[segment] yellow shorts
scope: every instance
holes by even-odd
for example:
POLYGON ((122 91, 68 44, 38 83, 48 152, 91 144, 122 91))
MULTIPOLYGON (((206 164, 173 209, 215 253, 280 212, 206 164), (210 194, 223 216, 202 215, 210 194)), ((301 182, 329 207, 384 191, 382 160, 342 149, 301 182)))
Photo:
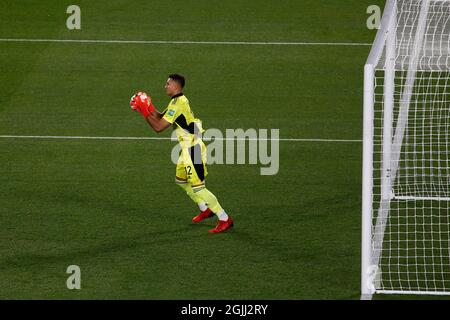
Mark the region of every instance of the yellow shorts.
POLYGON ((204 184, 204 181, 207 174, 206 161, 206 146, 201 140, 193 146, 189 148, 182 148, 180 155, 177 162, 176 171, 176 183, 190 183, 193 187, 204 184))

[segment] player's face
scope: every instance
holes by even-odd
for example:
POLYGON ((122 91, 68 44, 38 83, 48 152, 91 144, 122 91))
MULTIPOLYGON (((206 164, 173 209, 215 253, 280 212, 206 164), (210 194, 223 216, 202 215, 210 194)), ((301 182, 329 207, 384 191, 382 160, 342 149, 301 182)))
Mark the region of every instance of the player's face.
POLYGON ((165 87, 166 93, 168 96, 172 96, 178 93, 180 89, 178 83, 169 78, 166 82, 165 87))

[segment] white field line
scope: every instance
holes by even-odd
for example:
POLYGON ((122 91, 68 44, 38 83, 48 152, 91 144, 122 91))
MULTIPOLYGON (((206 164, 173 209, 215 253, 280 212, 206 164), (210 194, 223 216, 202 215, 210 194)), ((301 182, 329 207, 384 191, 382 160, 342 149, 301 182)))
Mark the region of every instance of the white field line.
POLYGON ((0 38, 0 42, 28 42, 37 43, 41 42, 46 43, 79 43, 102 44, 170 44, 193 45, 260 45, 275 46, 279 45, 284 46, 371 46, 371 43, 336 42, 269 42, 235 41, 182 41, 160 40, 123 40, 79 39, 36 39, 14 38, 0 38))
MULTIPOLYGON (((30 135, 0 135, 0 138, 5 139, 67 139, 90 140, 171 140, 175 142, 179 140, 173 139, 170 137, 127 137, 95 136, 52 136, 30 135)), ((363 141, 360 139, 336 139, 296 138, 262 139, 253 139, 231 138, 223 138, 205 139, 204 137, 203 141, 224 140, 232 140, 236 141, 240 140, 259 141, 266 141, 264 140, 273 141, 277 140, 280 141, 303 142, 350 142, 359 143, 363 141)))
MULTIPOLYGON (((39 42, 74 43, 87 43, 126 44, 180 44, 221 45, 288 45, 321 46, 370 46, 370 43, 329 42, 251 42, 237 41, 233 42, 227 41, 181 41, 145 40, 90 40, 82 39, 78 40, 72 39, 38 39, 0 38, 0 42, 39 42)), ((171 138, 165 137, 99 137, 77 136, 29 136, 7 135, 0 135, 0 138, 17 138, 40 139, 81 139, 104 140, 171 140, 171 138)), ((279 141, 292 141, 315 142, 360 142, 363 140, 357 139, 312 139, 280 138, 279 141)), ((215 138, 218 140, 239 140, 241 139, 215 138)), ((274 140, 272 139, 255 139, 258 140, 274 140)), ((249 141, 253 139, 245 139, 249 141)), ((211 141, 206 139, 205 141, 211 141)))

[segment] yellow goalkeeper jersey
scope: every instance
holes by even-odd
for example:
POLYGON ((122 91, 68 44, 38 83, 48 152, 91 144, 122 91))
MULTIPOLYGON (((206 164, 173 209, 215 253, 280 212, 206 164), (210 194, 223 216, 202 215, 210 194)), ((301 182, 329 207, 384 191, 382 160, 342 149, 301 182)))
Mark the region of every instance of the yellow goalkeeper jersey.
POLYGON ((201 140, 200 136, 204 131, 200 119, 195 118, 194 114, 189 104, 189 100, 185 97, 183 93, 179 93, 171 98, 167 107, 162 113, 164 119, 173 125, 173 127, 176 132, 177 137, 182 148, 189 148, 193 146, 201 140))

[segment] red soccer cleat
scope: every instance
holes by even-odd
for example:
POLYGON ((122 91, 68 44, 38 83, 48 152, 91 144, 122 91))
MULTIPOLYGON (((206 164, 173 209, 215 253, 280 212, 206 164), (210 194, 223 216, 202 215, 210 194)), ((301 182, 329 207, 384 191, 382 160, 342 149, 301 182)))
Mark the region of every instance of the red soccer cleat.
POLYGON ((214 214, 208 207, 205 211, 201 211, 198 215, 193 218, 192 221, 196 223, 201 222, 203 220, 211 217, 215 215, 214 214))
POLYGON ((233 221, 230 216, 227 221, 222 221, 220 220, 215 228, 209 230, 208 232, 213 233, 217 233, 225 231, 232 227, 234 225, 233 221))

